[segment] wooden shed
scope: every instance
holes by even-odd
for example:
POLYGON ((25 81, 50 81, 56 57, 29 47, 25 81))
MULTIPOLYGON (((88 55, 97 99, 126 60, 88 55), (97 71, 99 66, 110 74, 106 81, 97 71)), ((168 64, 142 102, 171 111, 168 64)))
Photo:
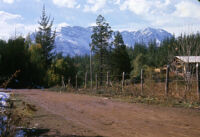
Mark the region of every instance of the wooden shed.
POLYGON ((200 62, 200 56, 175 56, 171 64, 171 66, 172 70, 178 73, 186 74, 190 73, 190 74, 195 71, 196 65, 198 65, 200 62))

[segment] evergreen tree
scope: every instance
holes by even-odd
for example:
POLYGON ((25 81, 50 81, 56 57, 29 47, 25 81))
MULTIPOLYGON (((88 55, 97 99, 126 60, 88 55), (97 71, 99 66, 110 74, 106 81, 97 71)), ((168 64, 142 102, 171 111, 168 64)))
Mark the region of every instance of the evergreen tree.
POLYGON ((157 46, 156 41, 153 41, 149 43, 148 51, 147 55, 148 63, 147 62, 148 66, 152 67, 156 67, 157 65, 157 46))
POLYGON ((31 71, 29 71, 30 63, 30 57, 28 52, 28 48, 25 43, 25 39, 21 37, 19 37, 15 39, 9 39, 8 42, 4 41, 0 41, 0 79, 0 83, 2 83, 6 80, 13 74, 18 70, 20 70, 20 72, 17 78, 13 79, 9 85, 7 86, 15 88, 27 87, 31 84, 30 77, 31 71))
POLYGON ((31 73, 31 75, 29 76, 31 80, 32 84, 33 87, 37 86, 41 85, 39 86, 44 86, 46 83, 44 77, 45 79, 46 72, 44 59, 42 55, 42 48, 40 44, 33 44, 31 45, 30 45, 28 50, 30 55, 30 61, 31 65, 29 69, 31 73))
POLYGON ((43 8, 42 15, 39 22, 38 22, 40 26, 39 25, 39 30, 36 35, 36 43, 41 44, 42 48, 42 51, 45 62, 45 66, 47 67, 50 66, 52 59, 54 55, 53 51, 54 47, 54 44, 56 31, 52 32, 52 30, 53 20, 50 20, 50 16, 48 16, 46 15, 45 6, 43 8))
POLYGON ((112 53, 112 70, 114 75, 120 75, 123 73, 121 72, 129 73, 131 68, 130 61, 128 53, 126 49, 126 45, 125 45, 121 34, 119 33, 121 32, 117 32, 115 36, 114 42, 113 43, 115 48, 114 49, 112 53))
POLYGON ((131 76, 134 77, 135 77, 139 78, 141 70, 142 69, 146 68, 147 64, 146 66, 147 60, 146 62, 147 58, 144 54, 141 53, 138 55, 137 56, 134 60, 133 59, 131 63, 133 68, 134 68, 131 72, 131 76))
POLYGON ((97 61, 99 70, 98 71, 100 75, 100 85, 102 85, 103 77, 103 73, 105 72, 109 65, 108 64, 108 54, 111 48, 109 41, 112 35, 112 31, 111 28, 102 15, 99 15, 96 20, 96 22, 97 26, 93 27, 93 33, 91 37, 92 39, 92 43, 90 44, 93 48, 94 53, 95 51, 95 56, 97 57, 98 63, 97 61))
POLYGON ((137 56, 142 53, 144 55, 146 55, 148 50, 146 45, 145 44, 135 43, 132 55, 132 60, 136 59, 137 56))
POLYGON ((70 78, 70 84, 76 85, 75 84, 75 75, 77 74, 76 67, 74 63, 73 59, 68 56, 67 57, 57 58, 55 59, 51 65, 51 67, 48 71, 47 74, 48 72, 48 86, 60 85, 62 82, 62 77, 63 77, 65 82, 67 82, 70 78))

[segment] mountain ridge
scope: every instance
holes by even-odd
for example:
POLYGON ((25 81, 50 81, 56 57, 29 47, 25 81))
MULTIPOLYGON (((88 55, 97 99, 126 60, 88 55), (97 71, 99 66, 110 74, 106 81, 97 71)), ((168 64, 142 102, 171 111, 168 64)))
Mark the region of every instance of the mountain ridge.
MULTIPOLYGON (((70 56, 81 55, 89 54, 90 52, 89 42, 91 44, 92 27, 88 27, 86 28, 78 26, 67 26, 65 27, 61 27, 57 33, 57 36, 55 40, 55 52, 57 53, 61 53, 65 56, 70 55, 70 56)), ((121 33, 125 44, 129 47, 134 47, 135 43, 143 43, 147 45, 148 45, 148 43, 155 40, 158 46, 164 39, 172 37, 172 34, 162 29, 156 29, 148 27, 148 28, 143 29, 136 31, 122 31, 121 33)))

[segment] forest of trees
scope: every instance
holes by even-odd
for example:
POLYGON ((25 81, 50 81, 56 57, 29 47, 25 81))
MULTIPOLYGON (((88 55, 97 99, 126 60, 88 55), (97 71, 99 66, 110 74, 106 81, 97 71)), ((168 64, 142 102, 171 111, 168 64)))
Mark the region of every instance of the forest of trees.
MULTIPOLYGON (((4 82, 18 70, 20 70, 19 74, 9 83, 8 87, 15 88, 33 88, 50 87, 58 85, 61 85, 62 77, 66 81, 70 80, 71 84, 75 86, 75 76, 78 75, 78 86, 82 85, 84 82, 84 77, 85 73, 90 71, 90 55, 69 57, 61 55, 63 54, 54 52, 54 42, 56 35, 56 31, 52 30, 53 20, 48 16, 46 16, 46 12, 44 7, 39 23, 40 26, 34 41, 28 35, 26 38, 18 37, 7 41, 3 40, 0 40, 0 83, 4 82)), ((155 41, 150 42, 147 46, 143 43, 137 43, 132 47, 127 47, 124 43, 122 36, 119 32, 113 32, 111 28, 103 16, 99 15, 96 21, 96 25, 93 29, 93 33, 91 37, 92 41, 90 45, 92 52, 92 70, 93 74, 98 74, 100 77, 100 84, 102 84, 104 75, 108 72, 112 75, 120 75, 124 72, 130 74, 130 78, 139 76, 141 68, 148 70, 160 67, 162 67, 170 62, 174 56, 181 55, 191 55, 200 56, 200 34, 182 35, 176 38, 174 37, 165 39, 160 45, 157 45, 155 41), (114 36, 113 40, 110 39, 114 36)), ((95 79, 95 75, 93 75, 93 79, 95 79)))

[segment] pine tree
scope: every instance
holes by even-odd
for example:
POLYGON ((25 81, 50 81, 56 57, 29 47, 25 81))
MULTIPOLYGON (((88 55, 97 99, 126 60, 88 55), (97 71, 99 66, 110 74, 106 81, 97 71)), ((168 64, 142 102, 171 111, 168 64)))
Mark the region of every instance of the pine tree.
POLYGON ((41 44, 42 48, 42 51, 45 62, 45 66, 47 67, 50 66, 52 59, 54 55, 53 51, 54 47, 54 44, 56 31, 52 32, 52 30, 53 20, 50 20, 50 16, 48 16, 46 15, 45 6, 43 8, 42 15, 39 22, 38 22, 40 26, 39 25, 39 30, 36 35, 36 43, 41 44))
POLYGON ((108 57, 109 50, 111 45, 110 45, 109 41, 112 35, 112 31, 111 28, 102 15, 99 15, 96 20, 96 22, 97 26, 93 27, 93 33, 91 37, 92 39, 92 43, 90 44, 92 47, 93 51, 94 51, 97 58, 98 62, 100 77, 100 85, 102 85, 103 78, 103 74, 108 67, 108 63, 106 58, 108 57))
POLYGON ((149 44, 148 51, 147 52, 148 66, 153 67, 158 67, 156 66, 158 61, 157 58, 157 48, 158 50, 157 46, 156 41, 151 41, 149 44))
POLYGON ((115 38, 113 44, 115 48, 114 49, 112 52, 112 67, 113 71, 112 69, 114 75, 120 75, 123 73, 121 72, 129 73, 131 68, 130 61, 130 59, 127 51, 126 46, 124 43, 122 36, 120 33, 121 32, 117 32, 115 36, 115 38))

